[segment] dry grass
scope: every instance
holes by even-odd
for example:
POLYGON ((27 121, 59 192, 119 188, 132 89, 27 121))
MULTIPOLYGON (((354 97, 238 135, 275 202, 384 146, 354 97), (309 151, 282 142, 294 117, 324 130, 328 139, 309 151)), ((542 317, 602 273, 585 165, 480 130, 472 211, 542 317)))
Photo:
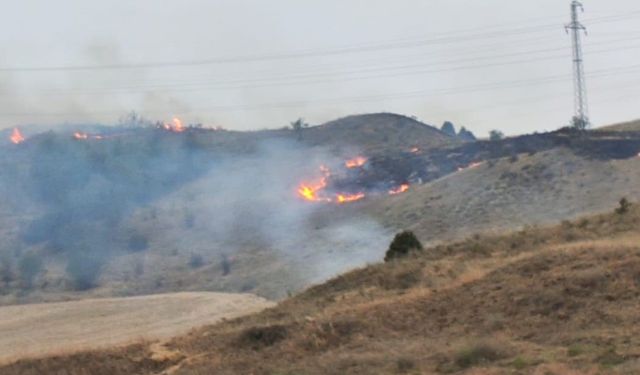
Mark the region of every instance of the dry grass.
POLYGON ((124 298, 92 299, 73 302, 0 307, 0 331, 4 333, 0 337, 0 362, 6 362, 13 359, 66 353, 81 350, 95 349, 130 343, 141 340, 165 339, 188 332, 192 328, 259 311, 272 305, 272 303, 252 295, 238 295, 218 293, 178 293, 151 296, 124 298))
MULTIPOLYGON (((640 308, 640 260, 639 233, 640 210, 634 206, 627 215, 603 214, 547 228, 533 228, 504 235, 478 236, 459 242, 426 249, 424 254, 393 262, 375 265, 348 273, 293 297, 264 312, 200 329, 165 343, 173 361, 149 362, 151 344, 107 353, 85 353, 59 358, 68 374, 81 374, 87 357, 93 359, 89 368, 97 373, 110 366, 124 366, 111 373, 157 373, 169 369, 171 374, 372 374, 414 373, 518 374, 556 374, 637 373, 640 343, 640 328, 637 324, 637 312, 640 308)), ((55 365, 52 358, 20 363, 0 369, 3 374, 22 374, 29 369, 55 365)))

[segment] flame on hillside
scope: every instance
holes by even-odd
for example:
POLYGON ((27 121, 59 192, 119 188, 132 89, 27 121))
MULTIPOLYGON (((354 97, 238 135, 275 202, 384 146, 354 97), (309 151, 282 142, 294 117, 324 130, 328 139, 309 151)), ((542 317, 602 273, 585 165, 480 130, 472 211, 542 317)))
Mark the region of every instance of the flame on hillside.
POLYGON ((327 181, 331 174, 329 168, 323 165, 320 169, 322 176, 319 180, 312 182, 304 182, 299 185, 298 192, 299 196, 308 201, 316 202, 321 201, 328 202, 332 201, 328 198, 319 196, 323 190, 327 187, 327 181))
POLYGON ((456 170, 459 172, 470 169, 473 169, 478 167, 482 165, 484 163, 482 162, 474 162, 465 167, 460 167, 456 170))
POLYGON ((74 139, 79 140, 85 140, 89 138, 88 134, 80 132, 75 132, 73 135, 74 139))
POLYGON ((126 134, 110 135, 94 135, 82 132, 75 132, 73 135, 73 139, 78 140, 103 140, 103 139, 119 137, 123 136, 126 134))
POLYGON ((365 198, 367 196, 363 193, 361 192, 359 193, 350 195, 338 194, 336 195, 336 199, 337 203, 342 204, 352 202, 354 202, 365 198))
POLYGON ((184 132, 186 129, 182 122, 179 118, 175 117, 174 117, 172 121, 172 123, 165 123, 163 124, 163 128, 168 131, 179 133, 184 132))
POLYGON ((19 144, 25 141, 25 139, 23 135, 22 135, 20 131, 17 127, 15 128, 14 128, 10 137, 11 142, 15 144, 19 144))
POLYGON ((345 161, 345 166, 350 169, 358 168, 363 166, 367 163, 368 159, 364 157, 360 156, 357 157, 349 160, 345 161))
POLYGON ((355 194, 339 193, 332 194, 325 192, 328 185, 328 180, 331 176, 331 172, 329 168, 323 165, 319 169, 322 175, 323 176, 315 181, 309 182, 302 182, 299 186, 297 192, 299 197, 310 202, 319 202, 343 204, 357 201, 365 198, 365 193, 361 192, 355 194))
POLYGON ((389 190, 389 195, 396 195, 401 194, 409 190, 410 186, 409 184, 403 184, 398 187, 394 189, 389 190))

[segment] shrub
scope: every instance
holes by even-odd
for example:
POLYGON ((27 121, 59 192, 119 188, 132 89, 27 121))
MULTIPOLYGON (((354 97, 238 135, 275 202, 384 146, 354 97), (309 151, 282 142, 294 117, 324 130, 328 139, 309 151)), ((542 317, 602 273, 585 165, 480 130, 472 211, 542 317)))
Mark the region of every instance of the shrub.
POLYGON ((415 361, 409 358, 400 358, 396 360, 397 371, 401 373, 405 373, 415 369, 416 365, 415 361))
POLYGON ((409 231, 405 231, 396 235, 390 245, 386 253, 384 260, 387 262, 391 260, 401 258, 406 256, 412 251, 419 251, 423 250, 423 246, 413 232, 409 231))
POLYGON ((221 260, 221 267, 223 274, 223 276, 227 276, 231 271, 231 263, 227 255, 225 254, 223 254, 221 260))
POLYGON ((139 233, 135 233, 129 238, 128 245, 129 250, 135 252, 139 252, 147 250, 149 246, 148 242, 148 238, 144 235, 139 233))
POLYGON ((14 281, 15 275, 14 276, 13 265, 11 259, 7 256, 3 256, 0 260, 0 281, 6 285, 14 281))
POLYGON ((67 275, 69 276, 75 289, 82 291, 91 289, 96 286, 96 281, 99 277, 102 269, 103 261, 96 255, 81 253, 77 253, 71 255, 71 256, 67 263, 66 270, 67 275))
POLYGON ((286 326, 281 325, 269 325, 271 326, 252 327, 245 330, 240 334, 239 343, 242 346, 248 346, 255 350, 265 347, 269 347, 286 338, 288 334, 286 326))
POLYGON ((26 254, 21 257, 18 263, 18 269, 22 280, 27 288, 31 287, 36 276, 41 272, 43 264, 41 258, 33 254, 26 254))
POLYGON ((456 354, 455 359, 456 365, 464 369, 482 364, 494 362, 507 357, 508 355, 505 348, 495 343, 487 342, 481 342, 462 350, 456 354))
POLYGON ((597 358, 597 360, 600 364, 606 368, 614 367, 621 364, 625 362, 626 360, 625 356, 621 355, 616 352, 614 347, 608 349, 597 358))
POLYGON ((628 212, 631 205, 631 204, 626 198, 622 198, 619 202, 619 206, 615 211, 617 214, 622 215, 628 212))
POLYGON ((490 135, 489 137, 491 141, 498 141, 504 139, 504 133, 499 130, 492 130, 490 131, 490 135))
POLYGON ((204 260, 201 254, 192 254, 188 263, 190 267, 194 269, 202 267, 204 264, 204 260))
POLYGON ((190 212, 188 212, 185 214, 184 221, 184 225, 185 229, 190 229, 194 228, 196 223, 196 219, 194 214, 190 212))

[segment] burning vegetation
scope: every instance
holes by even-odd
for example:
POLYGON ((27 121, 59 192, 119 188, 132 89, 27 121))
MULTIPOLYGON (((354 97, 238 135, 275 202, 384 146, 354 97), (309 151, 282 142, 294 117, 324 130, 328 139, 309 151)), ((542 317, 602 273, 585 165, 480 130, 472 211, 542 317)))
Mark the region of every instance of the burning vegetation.
POLYGON ((346 161, 345 164, 346 168, 351 169, 359 168, 364 166, 367 163, 368 159, 364 157, 360 156, 357 157, 346 161))
MULTIPOLYGON (((366 188, 358 183, 358 178, 353 179, 348 171, 361 168, 368 162, 368 158, 361 156, 345 161, 343 165, 346 171, 342 171, 335 175, 332 174, 330 169, 324 165, 320 167, 321 177, 311 182, 302 182, 299 186, 297 192, 299 197, 306 201, 342 204, 350 203, 362 200, 371 195, 375 196, 385 194, 378 189, 374 188, 366 188), (348 185, 350 192, 339 191, 334 185, 348 185), (334 181, 331 177, 335 177, 334 181)), ((398 186, 390 184, 387 185, 392 187, 385 193, 390 195, 396 195, 404 193, 409 190, 410 186, 408 182, 398 186)))
POLYGON ((171 132, 180 133, 184 132, 186 129, 182 122, 179 118, 175 117, 174 117, 172 121, 172 123, 164 123, 163 126, 164 129, 171 132))
POLYGON ((25 139, 23 135, 22 135, 20 131, 17 127, 15 128, 14 128, 10 137, 11 142, 16 145, 21 143, 25 141, 25 139))

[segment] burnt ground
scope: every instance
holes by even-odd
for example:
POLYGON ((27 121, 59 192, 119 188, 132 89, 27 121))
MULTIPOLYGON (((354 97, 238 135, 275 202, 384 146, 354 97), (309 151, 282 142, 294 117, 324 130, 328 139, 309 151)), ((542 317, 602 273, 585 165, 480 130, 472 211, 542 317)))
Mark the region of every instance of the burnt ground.
POLYGON ((475 163, 490 162, 507 157, 515 158, 521 154, 534 154, 554 149, 563 148, 569 150, 576 155, 589 160, 616 160, 636 157, 640 151, 640 132, 616 132, 612 131, 578 132, 571 129, 562 129, 555 132, 525 135, 496 141, 482 140, 451 146, 438 147, 412 152, 408 146, 406 150, 385 153, 371 156, 367 166, 355 172, 351 172, 342 178, 332 181, 333 187, 339 190, 347 190, 353 193, 364 189, 370 191, 385 190, 403 183, 427 183, 467 167, 475 163))

